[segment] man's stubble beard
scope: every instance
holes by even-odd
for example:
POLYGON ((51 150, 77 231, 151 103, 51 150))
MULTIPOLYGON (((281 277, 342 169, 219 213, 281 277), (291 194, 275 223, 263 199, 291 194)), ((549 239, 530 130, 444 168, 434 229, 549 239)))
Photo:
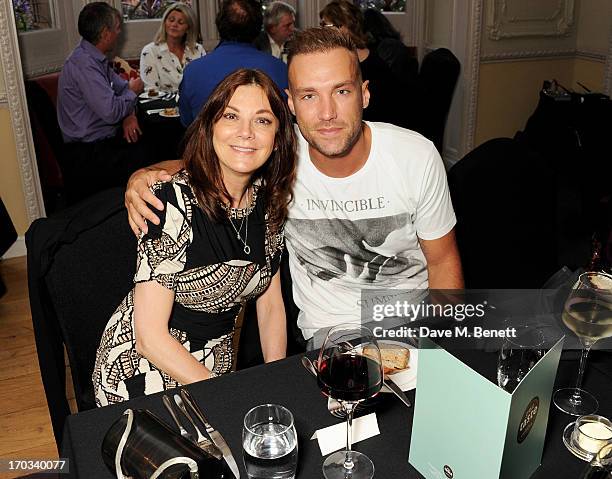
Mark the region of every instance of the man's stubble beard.
MULTIPOLYGON (((325 148, 325 145, 319 144, 314 137, 309 134, 305 135, 301 128, 300 129, 309 146, 321 154, 328 158, 341 158, 349 154, 353 147, 357 142, 361 134, 363 134, 363 122, 360 120, 356 128, 352 131, 352 135, 347 136, 340 149, 334 151, 330 151, 325 148)), ((299 128, 299 121, 298 126, 299 128)))

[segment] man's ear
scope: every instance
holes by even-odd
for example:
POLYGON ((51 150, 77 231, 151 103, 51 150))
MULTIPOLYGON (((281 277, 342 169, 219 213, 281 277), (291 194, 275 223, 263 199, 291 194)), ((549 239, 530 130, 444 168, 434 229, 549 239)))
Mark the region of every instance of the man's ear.
POLYGON ((111 31, 107 28, 109 27, 103 27, 98 40, 98 44, 102 43, 107 41, 108 36, 110 32, 111 31))
POLYGON ((293 99, 289 89, 286 89, 284 90, 287 95, 287 100, 289 108, 292 114, 295 115, 295 110, 294 108, 293 99))
POLYGON ((369 104, 370 95, 369 88, 369 80, 366 80, 362 82, 362 88, 361 86, 362 92, 362 99, 363 106, 364 110, 369 104))

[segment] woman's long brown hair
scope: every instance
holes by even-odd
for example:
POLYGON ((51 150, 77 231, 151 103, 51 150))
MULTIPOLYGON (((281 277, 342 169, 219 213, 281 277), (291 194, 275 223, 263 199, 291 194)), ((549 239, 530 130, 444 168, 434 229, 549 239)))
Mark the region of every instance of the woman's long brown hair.
POLYGON ((200 206, 212 220, 221 221, 228 216, 223 205, 231 198, 224 184, 218 158, 213 146, 213 129, 215 124, 221 117, 238 86, 255 85, 261 87, 268 99, 272 111, 279 123, 275 138, 274 148, 268 160, 253 174, 251 181, 262 180, 258 196, 264 199, 271 230, 275 232, 281 228, 287 218, 288 206, 292 199, 292 192, 297 164, 297 141, 288 107, 278 88, 266 74, 256 69, 240 69, 226 77, 214 90, 198 116, 186 132, 186 144, 183 156, 186 170, 191 179, 192 186, 200 206))

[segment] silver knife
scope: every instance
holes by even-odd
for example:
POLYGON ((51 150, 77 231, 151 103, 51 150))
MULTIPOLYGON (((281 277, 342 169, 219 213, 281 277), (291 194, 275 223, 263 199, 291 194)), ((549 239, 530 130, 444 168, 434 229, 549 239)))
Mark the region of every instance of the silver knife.
POLYGON ((394 394, 408 407, 412 407, 411 401, 407 397, 401 389, 400 387, 395 384, 392 380, 385 376, 383 379, 383 385, 385 386, 394 394))
POLYGON ((219 432, 211 426, 196 402, 193 399, 189 391, 185 389, 180 389, 180 396, 188 407, 193 411, 197 418, 201 421, 213 443, 222 453, 225 460, 236 479, 240 479, 240 474, 238 466, 230 449, 225 440, 219 432))

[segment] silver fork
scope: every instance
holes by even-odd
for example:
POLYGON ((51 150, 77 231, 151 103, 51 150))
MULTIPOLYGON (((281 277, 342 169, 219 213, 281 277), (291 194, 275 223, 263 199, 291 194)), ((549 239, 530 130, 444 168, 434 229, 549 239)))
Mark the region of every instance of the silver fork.
POLYGON ((197 437, 196 443, 200 448, 204 450, 218 459, 222 459, 223 456, 220 450, 205 436, 204 436, 187 410, 182 400, 179 395, 175 394, 173 397, 176 404, 182 412, 187 418, 196 431, 197 437))
POLYGON ((193 435, 186 430, 183 426, 178 417, 172 405, 172 403, 169 397, 164 395, 162 397, 162 401, 165 407, 170 414, 173 420, 179 429, 180 435, 188 440, 193 443, 197 443, 193 435))

